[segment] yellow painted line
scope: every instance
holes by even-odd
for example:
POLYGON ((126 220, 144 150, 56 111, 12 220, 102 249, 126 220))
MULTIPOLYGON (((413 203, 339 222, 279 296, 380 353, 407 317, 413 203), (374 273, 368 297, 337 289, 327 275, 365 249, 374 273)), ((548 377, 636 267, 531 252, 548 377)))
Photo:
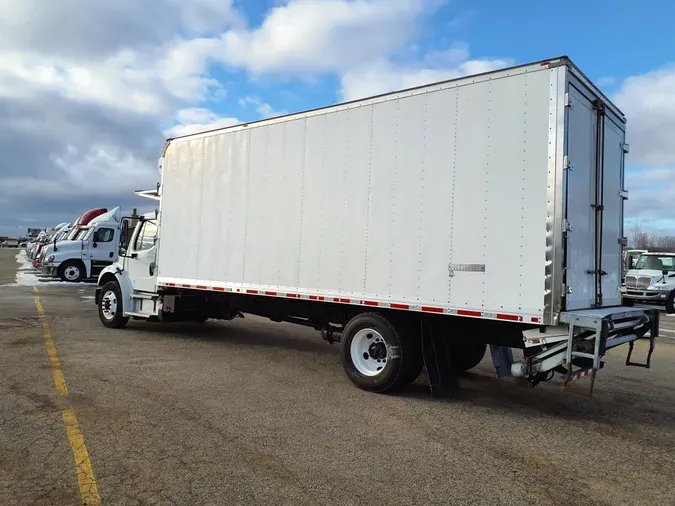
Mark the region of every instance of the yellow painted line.
POLYGON ((35 285, 34 284, 33 289, 34 293, 38 294, 39 292, 38 287, 35 285))
MULTIPOLYGON (((83 505, 92 506, 100 505, 101 501, 88 452, 74 411, 71 407, 67 407, 62 410, 62 415, 71 449, 73 453, 74 461, 82 503, 83 505)), ((44 340, 51 363, 55 386, 58 396, 68 399, 68 389, 48 323, 39 296, 35 296, 34 301, 42 324, 44 340)), ((39 293, 36 285, 33 292, 39 293)))

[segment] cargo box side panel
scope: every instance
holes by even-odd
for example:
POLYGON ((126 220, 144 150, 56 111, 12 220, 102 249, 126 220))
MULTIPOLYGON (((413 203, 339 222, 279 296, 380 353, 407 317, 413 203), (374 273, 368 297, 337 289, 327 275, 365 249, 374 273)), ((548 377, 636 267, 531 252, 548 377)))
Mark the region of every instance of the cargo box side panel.
POLYGON ((206 280, 226 279, 231 283, 243 283, 246 230, 246 210, 248 203, 248 182, 250 135, 248 131, 240 131, 224 135, 193 139, 171 143, 166 151, 163 173, 161 235, 158 258, 159 276, 181 279, 206 280))
POLYGON ((189 143, 181 143, 170 147, 165 156, 162 194, 168 196, 162 203, 160 247, 158 261, 158 276, 175 276, 189 278, 197 278, 198 251, 195 246, 198 242, 201 223, 202 178, 204 174, 195 167, 194 158, 197 150, 201 156, 201 150, 197 147, 203 144, 203 139, 189 143))
POLYGON ((429 306, 481 311, 542 315, 545 273, 550 69, 538 69, 447 85, 356 104, 332 112, 319 111, 287 120, 172 141, 167 149, 163 181, 162 226, 159 260, 161 278, 307 294, 316 293, 362 300, 401 302, 418 308, 429 306))
POLYGON ((265 128, 251 128, 252 147, 248 187, 248 206, 246 215, 244 284, 254 284, 272 288, 283 286, 294 286, 297 282, 296 269, 301 220, 304 143, 304 126, 302 120, 271 125, 265 128))
POLYGON ((454 212, 451 262, 455 270, 451 279, 451 305, 462 307, 517 312, 541 313, 544 308, 546 236, 550 82, 550 69, 481 83, 459 89, 457 120, 457 165, 454 188, 454 212))

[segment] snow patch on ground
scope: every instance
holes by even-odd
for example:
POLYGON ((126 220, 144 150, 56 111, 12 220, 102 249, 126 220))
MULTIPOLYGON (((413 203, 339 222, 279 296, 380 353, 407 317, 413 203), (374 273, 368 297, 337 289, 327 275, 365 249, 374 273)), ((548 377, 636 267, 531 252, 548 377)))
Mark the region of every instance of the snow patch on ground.
POLYGON ((32 262, 27 256, 25 251, 19 251, 15 257, 18 264, 18 267, 16 275, 16 282, 12 284, 0 285, 1 286, 31 286, 62 285, 75 286, 79 285, 84 286, 90 286, 93 284, 88 282, 72 283, 64 282, 57 278, 50 278, 42 277, 42 273, 33 267, 32 262))

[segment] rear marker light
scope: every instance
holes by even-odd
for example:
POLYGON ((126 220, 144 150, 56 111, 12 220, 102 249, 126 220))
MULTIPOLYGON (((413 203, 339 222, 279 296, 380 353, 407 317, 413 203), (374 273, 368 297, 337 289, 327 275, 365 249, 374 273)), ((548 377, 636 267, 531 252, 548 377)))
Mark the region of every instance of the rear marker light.
POLYGON ((482 312, 478 311, 464 310, 459 310, 458 309, 457 314, 463 316, 482 317, 482 312))
POLYGON ((424 312, 439 313, 443 313, 444 311, 444 309, 443 308, 424 306, 422 306, 421 310, 424 312))
POLYGON ((520 316, 504 314, 497 314, 497 319, 511 321, 522 321, 522 317, 520 316))
POLYGON ((390 303, 390 308, 395 309, 405 310, 409 310, 409 305, 405 304, 392 303, 391 305, 390 303))

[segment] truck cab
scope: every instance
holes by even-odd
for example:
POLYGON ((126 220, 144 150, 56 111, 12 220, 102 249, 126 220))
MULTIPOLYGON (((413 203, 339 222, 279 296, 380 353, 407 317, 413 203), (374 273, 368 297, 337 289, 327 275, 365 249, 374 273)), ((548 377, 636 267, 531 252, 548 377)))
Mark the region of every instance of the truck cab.
POLYGON ((623 305, 632 306, 637 302, 661 305, 665 307, 667 313, 671 314, 675 313, 674 301, 675 297, 675 253, 667 253, 650 252, 641 254, 634 267, 627 272, 623 296, 623 305))
POLYGON ((97 276, 106 266, 110 265, 117 259, 120 236, 120 208, 117 207, 106 213, 102 214, 91 220, 87 226, 80 228, 72 240, 58 242, 52 252, 46 257, 42 267, 42 273, 49 276, 57 276, 64 281, 77 282, 85 278, 97 276))

